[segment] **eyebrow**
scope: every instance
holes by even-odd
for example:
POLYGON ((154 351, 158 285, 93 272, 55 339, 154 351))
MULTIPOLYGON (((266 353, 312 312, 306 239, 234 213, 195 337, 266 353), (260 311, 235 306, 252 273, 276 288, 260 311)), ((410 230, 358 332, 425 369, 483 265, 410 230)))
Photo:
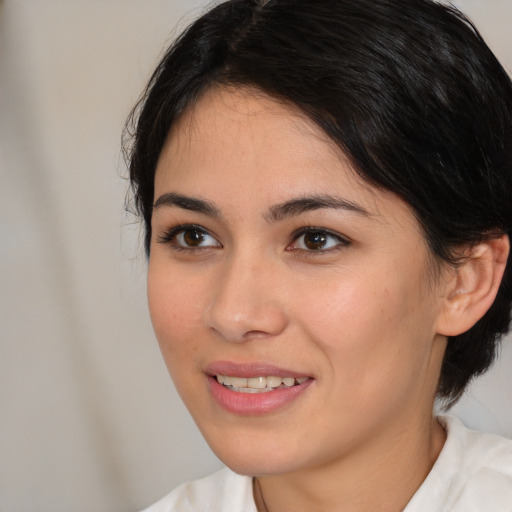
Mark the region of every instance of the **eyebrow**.
MULTIPOLYGON (((372 216, 369 212, 360 205, 339 197, 328 195, 313 195, 292 199, 276 205, 271 206, 263 216, 267 222, 272 223, 276 222, 311 211, 322 209, 332 209, 349 211, 364 216, 372 216)), ((153 206, 155 210, 163 206, 172 207, 176 207, 206 215, 212 217, 221 217, 220 209, 210 202, 206 200, 170 192, 161 195, 155 202, 153 206)))
POLYGON ((356 213, 365 216, 372 216, 369 212, 361 206, 357 204, 339 197, 328 195, 314 195, 290 200, 283 203, 272 206, 264 216, 268 222, 274 222, 283 220, 287 218, 299 215, 303 213, 320 209, 329 209, 344 210, 356 213))
POLYGON ((153 209, 155 210, 163 206, 173 207, 173 206, 203 214, 212 217, 220 217, 220 210, 212 203, 206 200, 183 195, 175 193, 165 193, 158 198, 153 205, 153 209))

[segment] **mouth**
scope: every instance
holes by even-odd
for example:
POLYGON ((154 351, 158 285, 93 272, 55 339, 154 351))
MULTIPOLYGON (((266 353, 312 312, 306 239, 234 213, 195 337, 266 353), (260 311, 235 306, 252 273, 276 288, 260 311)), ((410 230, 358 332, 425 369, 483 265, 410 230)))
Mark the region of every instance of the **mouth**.
POLYGON ((209 385, 210 395, 221 408, 230 413, 245 416, 264 415, 278 411, 285 407, 290 407, 304 395, 310 395, 308 391, 315 382, 315 378, 306 374, 262 363, 238 364, 230 362, 216 362, 208 366, 205 371, 209 385))
POLYGON ((285 389, 300 385, 307 381, 309 377, 291 377, 269 376, 248 377, 250 378, 218 374, 214 376, 218 383, 222 385, 226 388, 232 391, 242 393, 266 393, 281 389, 285 389))

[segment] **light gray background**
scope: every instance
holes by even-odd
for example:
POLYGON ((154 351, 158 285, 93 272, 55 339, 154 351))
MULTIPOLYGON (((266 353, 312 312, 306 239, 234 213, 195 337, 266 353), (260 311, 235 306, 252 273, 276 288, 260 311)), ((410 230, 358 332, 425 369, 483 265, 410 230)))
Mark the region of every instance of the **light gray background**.
MULTIPOLYGON (((125 119, 177 23, 182 28, 202 11, 205 0, 91 0, 84 2, 64 0, 6 0, 0 4, 0 426, 0 512, 133 512, 156 500, 180 482, 209 473, 220 465, 203 441, 172 388, 151 330, 145 299, 145 263, 137 238, 137 228, 122 207, 127 186, 119 147, 121 129, 125 119)), ((512 401, 511 394, 512 346, 508 339, 500 361, 489 375, 479 381, 457 409, 469 425, 490 430, 512 437, 512 401)), ((512 0, 462 0, 455 3, 472 16, 506 67, 512 70, 512 0)))

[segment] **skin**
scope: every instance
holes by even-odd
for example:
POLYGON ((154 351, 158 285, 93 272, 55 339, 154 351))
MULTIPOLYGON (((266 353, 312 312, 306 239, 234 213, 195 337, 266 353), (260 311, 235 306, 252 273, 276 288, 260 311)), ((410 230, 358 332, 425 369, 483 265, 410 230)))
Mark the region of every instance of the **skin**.
MULTIPOLYGON (((155 177, 155 201, 170 193, 206 201, 216 209, 216 215, 162 202, 154 209, 148 278, 148 294, 151 317, 165 362, 181 397, 213 451, 234 471, 258 477, 269 511, 402 511, 430 470, 444 443, 445 433, 431 414, 446 341, 439 328, 440 319, 446 322, 445 305, 452 273, 442 267, 436 274, 422 231, 409 207, 392 193, 376 189, 357 178, 345 156, 314 123, 293 108, 247 90, 215 89, 208 92, 174 125, 162 152, 155 177), (212 399, 205 373, 206 366, 218 360, 238 363, 263 362, 313 377, 313 383, 298 399, 271 413, 253 416, 228 413, 212 399), (272 207, 297 198, 326 195, 343 199, 351 208, 324 207, 271 218, 272 207), (199 245, 190 247, 191 231, 165 236, 172 227, 191 224, 202 227, 204 237, 199 245), (296 231, 311 226, 325 233, 326 246, 311 250, 305 243, 312 240, 296 231)), ((255 496, 259 510, 265 510, 259 495, 255 496)))

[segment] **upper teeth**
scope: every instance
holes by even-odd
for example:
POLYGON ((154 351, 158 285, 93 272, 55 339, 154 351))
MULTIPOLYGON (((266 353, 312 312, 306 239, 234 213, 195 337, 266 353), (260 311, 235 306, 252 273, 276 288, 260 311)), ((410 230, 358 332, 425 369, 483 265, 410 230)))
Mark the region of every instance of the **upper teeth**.
POLYGON ((283 385, 287 387, 293 386, 297 383, 300 384, 307 380, 307 377, 302 378, 270 376, 266 377, 263 376, 259 377, 247 378, 222 375, 216 375, 218 382, 226 386, 231 386, 240 390, 246 389, 263 390, 270 390, 283 385))

